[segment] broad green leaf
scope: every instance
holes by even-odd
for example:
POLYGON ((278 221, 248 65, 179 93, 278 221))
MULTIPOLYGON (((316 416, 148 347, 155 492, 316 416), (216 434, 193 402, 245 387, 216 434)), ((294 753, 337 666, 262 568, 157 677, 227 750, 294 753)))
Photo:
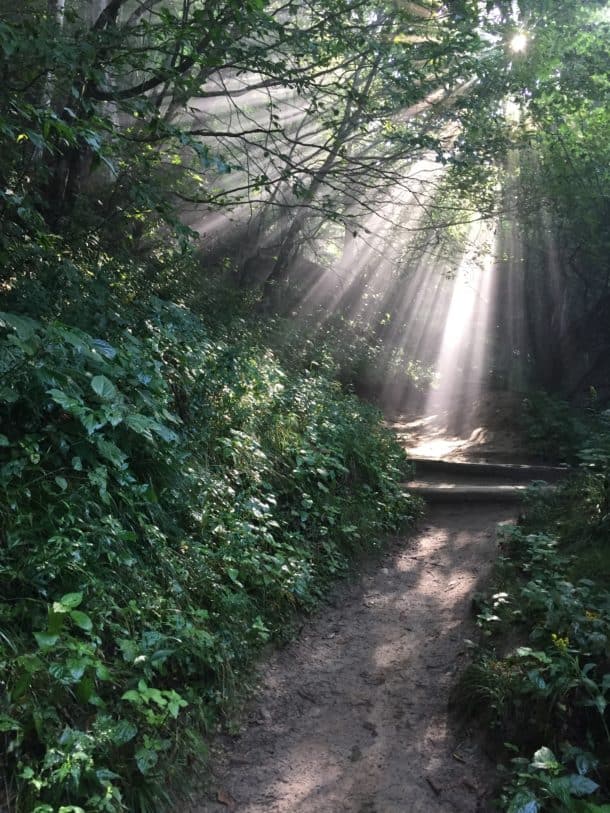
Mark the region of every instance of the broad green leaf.
POLYGON ((110 359, 114 359, 117 354, 117 352, 115 348, 107 342, 101 339, 93 339, 92 344, 96 351, 106 358, 110 359))
POLYGON ((53 646, 57 643, 59 639, 59 635, 42 632, 35 632, 34 636, 40 648, 49 648, 53 646))
POLYGON ((88 409, 84 408, 78 411, 78 417, 81 423, 84 427, 89 435, 91 435, 99 429, 103 427, 106 421, 100 419, 99 415, 88 409))
POLYGON ((66 667, 72 680, 77 683, 83 676, 88 665, 88 661, 84 659, 74 658, 69 658, 66 663, 66 667))
POLYGON ((184 699, 176 695, 176 697, 171 697, 168 704, 168 710, 170 714, 174 719, 178 716, 180 709, 185 707, 189 704, 184 699))
POLYGON ((96 665, 96 675, 98 679, 103 681, 107 681, 111 679, 111 673, 107 666, 101 662, 96 665))
POLYGON ((114 744, 118 746, 124 745, 136 736, 138 729, 132 722, 125 720, 119 720, 113 728, 111 732, 110 736, 114 744))
POLYGON ((96 444, 102 456, 118 468, 123 468, 127 460, 127 456, 123 453, 121 449, 113 443, 98 436, 96 444))
POLYGON ((19 731, 23 726, 16 720, 4 714, 0 714, 0 732, 19 731))
POLYGON ((158 754, 153 750, 142 747, 135 752, 135 759, 138 768, 142 774, 146 774, 157 764, 158 758, 158 754))
POLYGON ((61 390, 54 388, 47 391, 51 398, 67 412, 73 412, 78 410, 82 405, 80 398, 76 398, 67 394, 61 390))
POLYGON ((569 785, 571 794, 578 797, 589 795, 595 792, 599 787, 599 785, 588 777, 578 774, 573 774, 569 776, 569 785))
POLYGON ((62 491, 66 490, 68 486, 68 482, 65 477, 57 476, 54 479, 57 485, 59 486, 62 491))
POLYGON ((21 340, 26 340, 32 337, 40 326, 40 323, 28 317, 18 315, 4 312, 0 312, 0 326, 5 327, 10 327, 14 329, 21 340))
POLYGON ((115 385, 105 376, 99 375, 92 378, 91 383, 91 387, 96 394, 101 398, 108 401, 116 399, 118 393, 115 385))
POLYGON ((556 768, 559 764, 555 755, 548 747, 543 746, 535 752, 531 763, 532 767, 545 770, 556 768))
POLYGON ((507 813, 539 813, 541 808, 540 804, 534 795, 530 791, 521 790, 512 799, 508 807, 507 813))
POLYGON ((91 631, 93 624, 91 618, 85 613, 81 611, 77 610, 72 610, 69 615, 76 625, 85 631, 91 631))
POLYGON ((63 606, 69 609, 73 609, 79 606, 83 600, 83 596, 82 592, 74 592, 72 593, 68 593, 61 597, 60 602, 63 606))
POLYGON ((0 433, 0 447, 9 447, 10 445, 9 439, 4 435, 0 433))
POLYGON ((171 443, 178 441, 178 436, 175 432, 164 425, 156 421, 151 421, 151 430, 164 440, 171 443))
POLYGON ((127 425, 131 429, 137 433, 146 437, 147 439, 152 440, 151 428, 154 421, 146 416, 136 413, 126 417, 125 421, 127 425))
POLYGON ((2 385, 0 388, 0 401, 2 402, 11 404, 16 402, 19 397, 18 393, 6 386, 2 385))

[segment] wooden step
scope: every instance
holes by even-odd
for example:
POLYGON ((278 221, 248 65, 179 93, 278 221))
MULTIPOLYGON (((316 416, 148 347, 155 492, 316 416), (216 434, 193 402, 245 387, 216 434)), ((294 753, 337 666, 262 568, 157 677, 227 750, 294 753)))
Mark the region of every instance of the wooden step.
POLYGON ((447 483, 428 483, 415 482, 404 485, 410 493, 420 496, 428 503, 493 502, 518 502, 522 500, 529 486, 522 484, 467 485, 463 484, 456 485, 447 483))
POLYGON ((433 473, 445 475, 446 479, 451 479, 452 475, 457 476, 461 479, 472 476, 474 478, 489 478, 520 482, 530 482, 538 480, 553 483, 569 475, 572 470, 567 466, 556 466, 476 462, 412 457, 411 459, 415 466, 416 476, 426 476, 433 473))

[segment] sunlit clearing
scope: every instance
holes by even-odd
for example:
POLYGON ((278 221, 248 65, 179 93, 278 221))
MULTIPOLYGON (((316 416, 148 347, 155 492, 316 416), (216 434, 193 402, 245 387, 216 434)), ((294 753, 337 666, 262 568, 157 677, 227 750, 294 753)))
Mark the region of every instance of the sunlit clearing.
POLYGON ((513 36, 510 42, 510 48, 513 52, 517 53, 521 53, 525 51, 527 47, 528 41, 527 36, 523 33, 518 33, 513 36))

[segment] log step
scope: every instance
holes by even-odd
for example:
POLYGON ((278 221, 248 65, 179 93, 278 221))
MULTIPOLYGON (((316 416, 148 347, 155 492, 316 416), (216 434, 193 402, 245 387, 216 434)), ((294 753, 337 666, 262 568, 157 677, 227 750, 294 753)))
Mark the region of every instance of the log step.
POLYGON ((406 488, 410 493, 422 497, 426 502, 433 503, 444 502, 448 503, 459 502, 518 502, 522 500, 529 486, 521 484, 506 484, 480 485, 437 483, 422 483, 416 482, 406 484, 406 488))
POLYGON ((515 464, 461 461, 412 457, 417 476, 432 474, 446 475, 449 480, 453 475, 462 478, 471 477, 509 480, 519 482, 530 482, 539 480, 551 483, 556 482, 570 474, 571 470, 569 466, 559 466, 515 464))

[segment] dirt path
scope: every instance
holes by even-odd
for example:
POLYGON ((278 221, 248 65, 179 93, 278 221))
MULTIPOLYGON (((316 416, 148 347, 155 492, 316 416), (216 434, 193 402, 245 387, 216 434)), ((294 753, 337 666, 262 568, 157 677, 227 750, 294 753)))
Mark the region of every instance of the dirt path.
POLYGON ((495 524, 515 515, 514 506, 443 505, 432 508, 412 539, 397 541, 380 561, 366 568, 358 581, 339 587, 330 607, 306 624, 298 639, 272 657, 261 669, 261 689, 250 705, 240 735, 224 738, 214 762, 214 779, 210 799, 196 802, 191 813, 219 813, 234 810, 243 813, 406 813, 487 811, 493 767, 469 737, 453 730, 446 710, 450 688, 468 656, 463 640, 475 634, 469 606, 478 582, 486 577, 495 555, 495 524))

